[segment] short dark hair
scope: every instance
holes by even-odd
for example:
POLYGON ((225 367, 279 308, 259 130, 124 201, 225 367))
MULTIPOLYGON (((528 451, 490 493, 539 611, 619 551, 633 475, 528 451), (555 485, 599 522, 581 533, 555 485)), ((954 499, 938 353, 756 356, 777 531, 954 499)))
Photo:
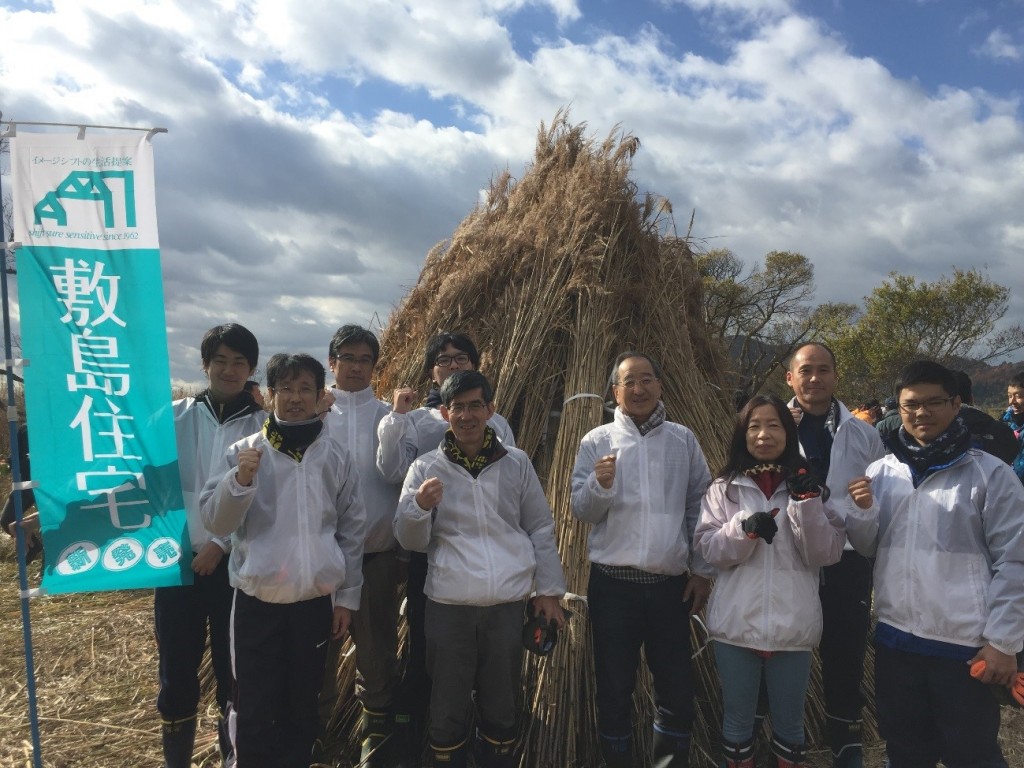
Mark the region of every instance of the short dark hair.
POLYGON ((964 370, 952 370, 951 372, 956 380, 958 392, 962 402, 969 405, 974 403, 973 390, 973 385, 970 377, 964 370))
POLYGON ((902 369, 894 386, 894 391, 897 397, 903 389, 917 384, 935 384, 940 386, 950 398, 958 395, 958 388, 956 379, 952 372, 944 366, 932 360, 919 360, 911 363, 902 369))
POLYGON ((218 348, 223 345, 244 356, 252 369, 257 367, 259 355, 259 347, 256 337, 245 327, 236 323, 228 323, 213 327, 204 334, 200 348, 203 365, 208 367, 218 348))
POLYGON ((783 454, 774 463, 780 464, 787 469, 789 474, 795 474, 799 468, 808 468, 806 460, 801 456, 798 429, 796 423, 786 403, 775 395, 759 394, 751 398, 738 413, 731 438, 727 463, 718 476, 730 480, 759 463, 747 450, 746 434, 753 411, 762 406, 768 405, 774 408, 786 433, 786 444, 783 454))
POLYGON ((647 360, 650 364, 656 378, 660 380, 662 377, 662 371, 656 360, 649 355, 639 351, 631 350, 619 354, 614 361, 609 379, 609 385, 615 384, 619 366, 626 360, 638 357, 647 360))
POLYGON ((444 332, 429 340, 425 349, 423 370, 425 378, 431 379, 436 359, 448 344, 468 355, 475 371, 479 367, 480 355, 474 343, 467 335, 460 333, 444 332))
POLYGON ((1019 388, 1024 388, 1024 370, 1019 370, 1011 376, 1007 386, 1011 386, 1019 388))
POLYGON ((250 392, 254 389, 260 389, 260 383, 254 380, 249 380, 245 382, 243 388, 245 392, 250 392))
POLYGON ((837 364, 835 354, 831 348, 823 342, 815 341, 801 343, 790 355, 786 362, 786 369, 790 371, 793 361, 798 353, 803 349, 810 346, 816 346, 826 351, 832 361, 833 369, 837 371, 837 364))
POLYGON ((440 388, 440 394, 442 402, 446 407, 450 406, 456 396, 479 388, 486 403, 490 404, 493 400, 493 389, 486 376, 477 371, 457 371, 445 379, 440 388))
POLYGON ((266 365, 267 384, 269 388, 276 389, 278 382, 295 377, 300 371, 307 371, 313 375, 318 391, 324 389, 326 374, 324 366, 314 357, 305 353, 288 354, 284 353, 279 353, 272 356, 266 365))
POLYGON ((371 350, 374 364, 379 360, 380 346, 378 339, 370 330, 354 324, 348 324, 337 329, 329 344, 329 360, 336 360, 340 354, 341 346, 365 343, 371 350))

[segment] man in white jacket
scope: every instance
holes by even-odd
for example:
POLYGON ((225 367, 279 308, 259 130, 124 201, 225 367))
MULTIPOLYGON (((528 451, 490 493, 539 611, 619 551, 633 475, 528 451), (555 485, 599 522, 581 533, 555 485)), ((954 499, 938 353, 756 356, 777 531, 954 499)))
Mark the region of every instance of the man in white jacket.
POLYGON ((627 768, 632 765, 632 697, 642 646, 654 682, 656 712, 652 753, 656 768, 686 768, 694 715, 689 616, 701 610, 708 597, 712 570, 692 548, 702 497, 710 481, 709 467, 692 431, 681 425, 667 421, 661 398, 661 373, 652 359, 636 351, 620 355, 613 368, 612 389, 617 405, 613 422, 590 431, 582 440, 574 469, 572 505, 575 517, 592 525, 589 537, 590 572, 588 603, 594 642, 599 737, 602 753, 608 768, 627 768))
MULTIPOLYGON (((386 480, 401 484, 415 459, 437 450, 450 426, 440 411, 440 388, 449 376, 462 371, 476 371, 480 363, 480 354, 471 338, 462 333, 445 332, 431 338, 425 346, 422 374, 432 383, 423 407, 414 408, 415 390, 405 386, 394 391, 392 410, 381 421, 378 428, 378 469, 386 480)), ((426 600, 424 589, 427 570, 426 554, 419 552, 410 552, 406 582, 407 640, 408 652, 403 679, 395 698, 395 719, 410 723, 411 738, 402 739, 413 748, 402 749, 407 765, 419 765, 420 744, 430 697, 430 681, 426 666, 424 623, 426 600)), ((512 428, 501 415, 494 411, 487 422, 505 449, 515 446, 512 428)))
POLYGON ((474 688, 478 710, 477 765, 483 768, 510 768, 517 763, 513 754, 517 713, 516 700, 521 688, 524 600, 535 590, 531 610, 561 627, 565 618, 558 602, 567 589, 554 538, 552 513, 528 456, 521 450, 503 445, 487 422, 494 412, 492 389, 485 376, 474 371, 463 371, 446 378, 441 387, 442 413, 451 425, 439 448, 416 459, 405 478, 394 529, 402 547, 427 554, 425 634, 428 671, 432 679, 429 738, 434 764, 460 768, 466 765, 469 715, 474 688))
POLYGON ((155 631, 158 645, 160 690, 157 703, 162 719, 162 734, 165 768, 189 768, 192 763, 200 689, 199 673, 209 632, 211 659, 216 685, 216 698, 221 715, 218 725, 218 739, 224 765, 231 764, 232 750, 226 722, 232 690, 232 675, 229 640, 232 591, 228 576, 229 538, 212 536, 203 525, 200 513, 200 496, 214 466, 219 464, 229 445, 259 430, 267 415, 242 388, 258 363, 259 349, 255 336, 242 325, 232 323, 215 326, 205 333, 200 346, 203 371, 209 386, 197 395, 173 402, 179 468, 192 552, 193 585, 156 588, 154 601, 155 631))
MULTIPOLYGON (((348 449, 359 477, 360 489, 367 515, 367 531, 363 559, 363 583, 359 610, 352 613, 351 634, 356 647, 356 695, 362 705, 361 728, 361 764, 366 768, 386 766, 392 753, 392 704, 398 682, 398 599, 399 565, 393 525, 400 489, 400 483, 387 481, 377 469, 378 425, 390 411, 389 407, 375 397, 371 384, 380 349, 379 342, 372 332, 358 325, 344 325, 335 332, 329 345, 328 364, 334 378, 333 403, 324 422, 328 433, 348 449)), ((338 697, 337 677, 341 640, 331 640, 320 699, 321 725, 325 727, 338 697)))
POLYGON ((323 679, 328 640, 346 635, 353 612, 359 610, 366 520, 356 471, 349 452, 325 430, 318 414, 325 381, 323 365, 307 354, 276 354, 267 363, 267 379, 273 409, 262 430, 231 445, 204 489, 200 506, 204 524, 213 535, 233 537, 228 577, 235 588, 231 622, 231 651, 236 684, 234 744, 239 767, 308 766, 318 731, 317 700, 323 679))
MULTIPOLYGON (((822 569, 819 593, 823 615, 823 631, 819 648, 824 690, 827 738, 832 751, 834 768, 862 768, 862 716, 863 700, 861 689, 865 653, 870 625, 871 586, 871 563, 848 545, 839 562, 822 569)), ((872 425, 853 416, 846 406, 834 397, 838 379, 835 357, 828 347, 819 343, 809 343, 798 348, 791 357, 786 375, 787 382, 795 394, 789 406, 797 423, 802 453, 819 476, 826 478, 826 486, 840 498, 852 477, 862 475, 868 465, 884 455, 885 449, 878 432, 872 425)))
POLYGON ((903 425, 891 445, 893 453, 868 467, 866 474, 850 482, 845 511, 848 537, 862 554, 875 557, 876 655, 875 679, 878 720, 891 768, 944 765, 1007 768, 998 743, 1000 711, 989 685, 1010 687, 1018 673, 1015 654, 1021 651, 1024 638, 1024 528, 1021 524, 1024 490, 1011 468, 994 456, 971 447, 971 433, 958 416, 960 405, 955 377, 945 367, 931 361, 918 361, 903 369, 896 388, 903 425))

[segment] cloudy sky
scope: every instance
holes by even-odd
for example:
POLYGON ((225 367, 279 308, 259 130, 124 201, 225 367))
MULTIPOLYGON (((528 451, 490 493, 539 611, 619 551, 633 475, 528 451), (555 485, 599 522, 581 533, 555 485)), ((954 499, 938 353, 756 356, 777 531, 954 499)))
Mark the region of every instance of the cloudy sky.
POLYGON ((696 210, 695 234, 753 263, 770 250, 799 250, 817 266, 818 300, 859 301, 893 269, 929 280, 956 267, 979 267, 1013 290, 1012 319, 1024 318, 1024 0, 206 0, 0 1, 0 109, 5 119, 167 127, 170 133, 155 138, 158 203, 172 374, 179 381, 199 380, 198 341, 206 327, 233 318, 256 331, 264 353, 305 350, 322 357, 333 329, 345 322, 379 325, 416 280, 423 258, 476 204, 492 176, 506 167, 519 176, 531 157, 538 125, 565 105, 600 138, 619 125, 642 139, 634 174, 639 187, 671 199, 681 228, 696 210))

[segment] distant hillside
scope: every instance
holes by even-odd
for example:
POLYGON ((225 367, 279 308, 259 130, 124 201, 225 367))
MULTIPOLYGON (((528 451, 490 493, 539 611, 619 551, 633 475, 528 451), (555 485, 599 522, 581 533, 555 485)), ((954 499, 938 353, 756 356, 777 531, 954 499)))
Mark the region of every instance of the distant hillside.
POLYGON ((992 366, 983 363, 965 367, 965 369, 972 378, 975 401, 977 406, 994 414, 1003 412, 1007 405, 1006 393, 1007 383, 1013 374, 1024 369, 1024 360, 992 366))

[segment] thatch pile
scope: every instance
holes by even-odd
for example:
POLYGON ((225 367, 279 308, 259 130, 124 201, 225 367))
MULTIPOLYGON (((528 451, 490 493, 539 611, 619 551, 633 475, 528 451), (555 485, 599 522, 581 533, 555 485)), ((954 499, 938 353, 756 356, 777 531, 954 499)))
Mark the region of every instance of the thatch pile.
MULTIPOLYGON (((628 175, 640 141, 629 135, 611 135, 601 143, 585 137, 585 125, 572 126, 561 113, 550 127, 540 126, 534 162, 518 183, 506 172, 492 183, 486 203, 470 214, 451 238, 428 254, 420 279, 391 318, 384 332, 379 390, 382 395, 402 385, 426 387, 420 367, 426 340, 439 332, 453 329, 471 334, 482 353, 481 368, 495 384, 497 409, 513 423, 517 444, 533 456, 555 513, 559 546, 571 593, 585 593, 589 569, 585 526, 573 519, 570 509, 570 477, 582 435, 608 419, 604 406, 611 363, 618 353, 634 347, 655 356, 664 369, 664 397, 670 418, 692 427, 713 465, 720 465, 733 418, 719 373, 724 369, 719 350, 708 341, 702 317, 700 281, 686 240, 665 235, 668 204, 638 192, 628 175)), ((592 663, 585 601, 569 601, 576 615, 550 661, 530 665, 524 710, 529 716, 522 764, 534 767, 598 765, 592 663)), ((642 742, 649 739, 651 702, 642 702, 636 736, 642 742)), ((703 698, 716 699, 713 671, 703 698)), ((718 723, 718 715, 705 709, 711 723, 718 723)))
MULTIPOLYGON (((670 418, 693 428, 714 470, 721 465, 732 413, 721 387, 719 352, 704 338, 700 313, 700 288, 686 241, 661 235, 667 209, 650 196, 640 197, 627 175, 639 141, 626 134, 595 143, 560 115, 549 129, 540 129, 535 163, 517 184, 505 173, 491 187, 488 205, 472 213, 448 242, 429 254, 420 281, 393 317, 385 333, 379 394, 386 396, 394 387, 419 384, 421 355, 427 338, 444 329, 471 332, 483 352, 482 368, 497 385, 499 411, 511 419, 519 444, 534 457, 556 516, 560 552, 573 593, 585 591, 587 567, 586 532, 569 514, 569 476, 581 436, 606 418, 602 406, 611 360, 629 346, 652 353, 665 367, 665 399, 670 418)), ((159 719, 155 710, 157 659, 152 633, 152 596, 148 590, 59 596, 33 601, 32 610, 44 765, 116 768, 160 762, 159 719)), ((576 614, 553 656, 541 664, 529 662, 523 710, 526 717, 522 766, 597 766, 589 624, 583 600, 569 600, 576 614)), ((0 534, 0 731, 0 765, 29 766, 24 660, 13 544, 0 534)), ((720 720, 717 678, 708 652, 697 655, 698 709, 695 768, 713 764, 720 720)), ((219 765, 212 723, 216 712, 207 660, 196 765, 219 765)), ((1022 755, 1022 714, 1005 709, 1001 742, 1011 764, 1022 755)), ((649 742, 650 686, 643 678, 638 687, 637 743, 649 742)), ((337 739, 344 743, 357 708, 353 696, 344 694, 335 717, 337 739)), ((821 731, 820 680, 813 678, 807 719, 813 741, 821 731)), ((352 692, 354 668, 350 642, 339 675, 341 692, 352 692)), ((822 768, 832 763, 828 755, 812 751, 808 764, 822 768)), ((869 749, 865 766, 881 768, 880 748, 869 749)), ((339 742, 332 764, 350 765, 339 742)), ((32 583, 38 585, 38 563, 31 567, 32 583)))

